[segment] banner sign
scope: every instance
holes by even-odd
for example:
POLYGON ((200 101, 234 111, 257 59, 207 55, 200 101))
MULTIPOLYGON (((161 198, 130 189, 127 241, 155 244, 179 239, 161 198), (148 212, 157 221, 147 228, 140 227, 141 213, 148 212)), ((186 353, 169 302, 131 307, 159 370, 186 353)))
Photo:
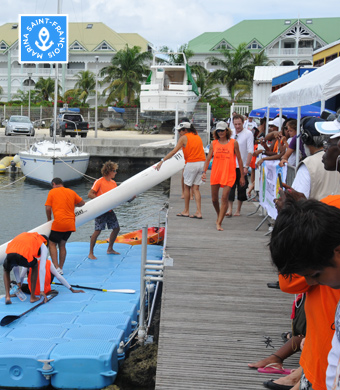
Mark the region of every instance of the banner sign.
POLYGON ((265 208, 268 214, 271 218, 276 219, 277 215, 277 211, 275 207, 274 199, 278 197, 280 185, 279 182, 278 174, 281 173, 282 182, 285 183, 287 174, 287 166, 280 167, 277 161, 264 161, 260 167, 259 199, 261 207, 265 208))
POLYGON ((19 63, 68 63, 68 15, 55 14, 57 15, 19 15, 19 63))

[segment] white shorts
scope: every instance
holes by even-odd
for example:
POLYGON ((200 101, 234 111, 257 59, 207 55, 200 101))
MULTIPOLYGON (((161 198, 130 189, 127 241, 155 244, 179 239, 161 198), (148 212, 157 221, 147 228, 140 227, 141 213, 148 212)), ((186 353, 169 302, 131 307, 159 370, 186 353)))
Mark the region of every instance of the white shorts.
POLYGON ((184 182, 186 185, 191 187, 193 184, 196 185, 201 185, 203 181, 202 180, 203 169, 204 167, 205 161, 201 161, 197 162, 186 163, 183 174, 184 182))

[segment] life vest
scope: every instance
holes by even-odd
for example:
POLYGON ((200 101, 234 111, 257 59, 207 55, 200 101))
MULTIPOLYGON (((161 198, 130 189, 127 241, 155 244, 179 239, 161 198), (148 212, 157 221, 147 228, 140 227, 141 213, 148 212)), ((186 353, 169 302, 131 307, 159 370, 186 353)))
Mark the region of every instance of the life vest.
MULTIPOLYGON (((51 283, 52 279, 51 274, 50 268, 51 270, 51 260, 47 259, 46 258, 45 271, 44 294, 48 294, 51 290, 51 283)), ((40 295, 40 284, 39 273, 38 271, 37 281, 35 291, 35 295, 40 295)), ((30 291, 31 291, 31 279, 32 271, 30 268, 27 280, 30 291)), ((38 268, 40 265, 40 260, 38 260, 38 268)))

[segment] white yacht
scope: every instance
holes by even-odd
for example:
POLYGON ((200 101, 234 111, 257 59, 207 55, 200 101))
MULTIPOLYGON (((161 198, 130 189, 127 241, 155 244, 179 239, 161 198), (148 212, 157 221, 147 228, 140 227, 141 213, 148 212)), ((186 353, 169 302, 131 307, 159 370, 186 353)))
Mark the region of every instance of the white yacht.
POLYGON ((30 146, 29 150, 19 152, 21 170, 26 177, 41 182, 50 184, 54 177, 59 177, 65 182, 80 180, 86 172, 89 162, 90 154, 80 151, 78 147, 73 143, 69 141, 56 141, 58 142, 44 140, 36 142, 30 146))
POLYGON ((184 62, 180 64, 175 64, 162 59, 165 53, 154 53, 151 71, 144 85, 141 86, 140 100, 141 112, 152 111, 161 111, 165 112, 174 111, 193 112, 196 105, 199 99, 199 92, 196 84, 191 74, 190 68, 188 64, 184 53, 170 53, 172 57, 175 55, 183 54, 184 62))

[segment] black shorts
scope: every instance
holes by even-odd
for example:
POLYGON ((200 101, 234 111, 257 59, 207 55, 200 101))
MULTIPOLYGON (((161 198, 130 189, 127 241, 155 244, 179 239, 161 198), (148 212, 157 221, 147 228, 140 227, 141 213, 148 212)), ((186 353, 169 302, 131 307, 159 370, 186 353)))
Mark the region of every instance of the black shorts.
POLYGON ((34 260, 30 262, 27 261, 27 259, 20 255, 16 253, 8 253, 3 264, 3 267, 5 271, 9 272, 16 266, 21 266, 27 268, 33 268, 38 265, 36 257, 34 260))
POLYGON ((64 241, 66 242, 69 238, 72 232, 68 231, 69 232, 60 232, 51 230, 50 237, 49 235, 49 240, 55 243, 61 243, 59 242, 64 241))

